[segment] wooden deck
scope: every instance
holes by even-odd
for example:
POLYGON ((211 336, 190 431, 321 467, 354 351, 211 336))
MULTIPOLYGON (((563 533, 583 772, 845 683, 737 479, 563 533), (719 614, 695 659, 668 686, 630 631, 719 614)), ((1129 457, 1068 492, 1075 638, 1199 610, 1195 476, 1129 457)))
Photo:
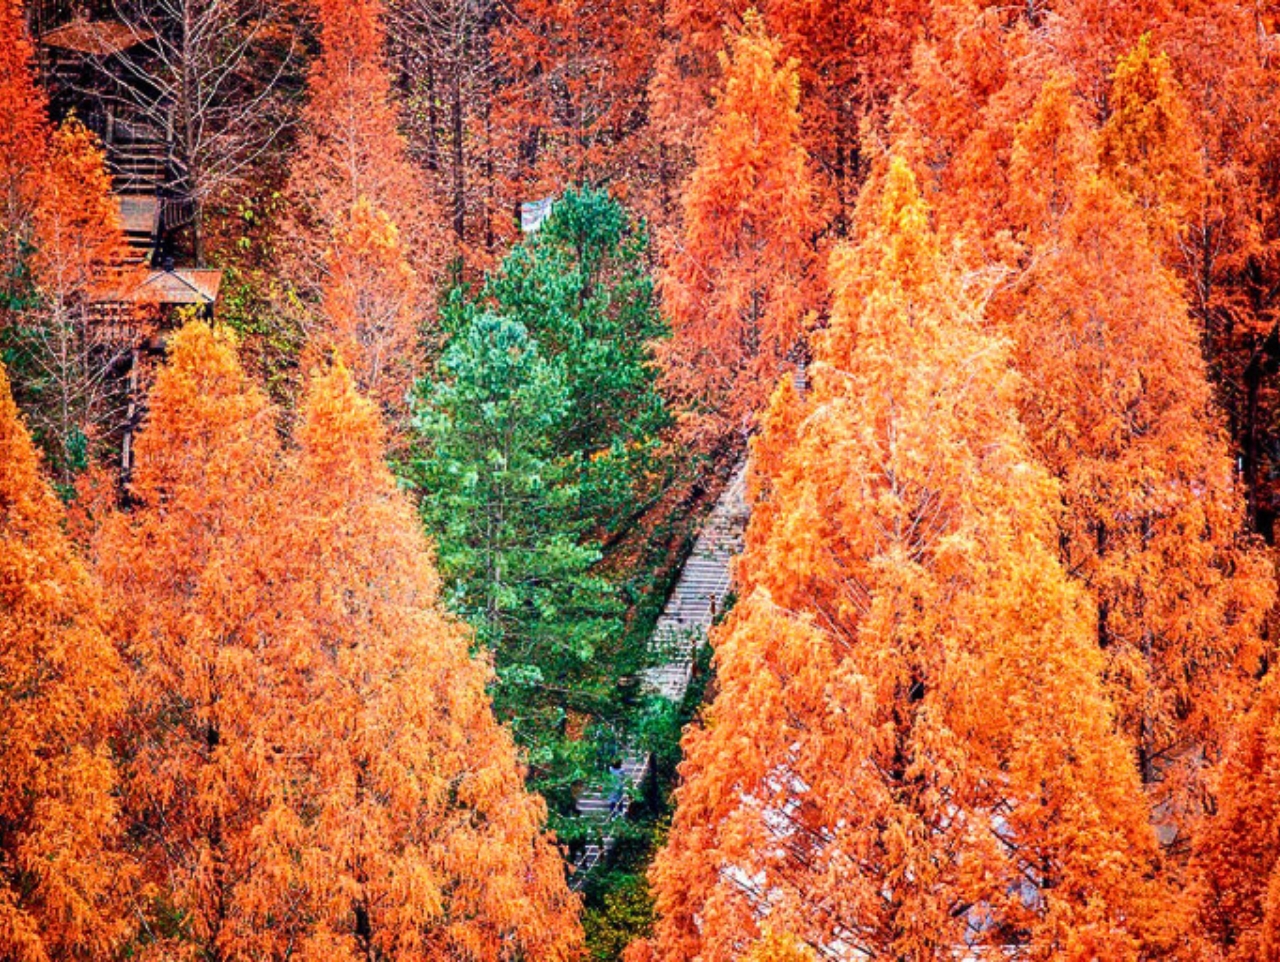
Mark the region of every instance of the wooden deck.
POLYGON ((138 264, 150 263, 153 255, 159 224, 159 203, 156 195, 134 194, 121 194, 117 194, 126 242, 131 252, 131 260, 138 264))
MULTIPOLYGON (((716 615, 722 612, 731 584, 731 563, 741 549, 749 511, 745 493, 746 463, 744 459, 714 506, 703 527, 658 620, 649 644, 659 663, 644 674, 646 688, 677 704, 683 701, 691 681, 695 652, 705 642, 716 615)), ((572 888, 581 889, 589 873, 607 856, 614 843, 608 824, 628 815, 631 793, 638 790, 649 771, 651 757, 633 750, 623 755, 621 786, 609 785, 585 792, 577 801, 578 816, 600 822, 602 835, 598 843, 589 844, 575 862, 570 882, 572 888)))

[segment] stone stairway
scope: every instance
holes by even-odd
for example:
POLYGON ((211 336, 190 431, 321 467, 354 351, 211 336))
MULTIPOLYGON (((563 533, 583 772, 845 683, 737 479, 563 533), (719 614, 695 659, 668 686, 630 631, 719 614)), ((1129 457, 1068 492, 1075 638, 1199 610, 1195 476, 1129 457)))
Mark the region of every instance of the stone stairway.
MULTIPOLYGON (((745 494, 745 458, 714 506, 703 527, 656 624, 650 642, 656 664, 644 673, 644 687, 677 704, 683 701, 691 680, 695 653, 704 642, 716 617, 723 609, 731 584, 731 562, 740 551, 749 512, 745 494)), ((588 844, 575 862, 570 886, 580 890, 591 870, 607 857, 615 842, 608 825, 627 816, 632 793, 638 791, 648 773, 651 761, 649 755, 634 751, 624 753, 616 782, 585 791, 576 802, 578 816, 600 824, 600 841, 588 844)))

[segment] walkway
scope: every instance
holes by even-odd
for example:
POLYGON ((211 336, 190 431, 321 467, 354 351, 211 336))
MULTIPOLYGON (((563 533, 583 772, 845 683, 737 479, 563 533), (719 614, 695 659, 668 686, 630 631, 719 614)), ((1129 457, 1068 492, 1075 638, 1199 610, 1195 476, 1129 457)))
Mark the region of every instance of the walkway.
MULTIPOLYGON (((745 459, 738 467, 710 513, 657 622, 649 644, 657 664, 645 672, 645 687, 678 705, 683 701, 691 680, 695 653, 704 642, 716 615, 722 611, 730 586, 731 561, 740 551, 749 511, 745 495, 745 459)), ((615 842, 607 826, 628 814, 632 794, 640 788, 652 762, 649 755, 631 751, 622 757, 622 790, 613 785, 584 793, 577 802, 578 815, 603 823, 600 842, 588 845, 575 863, 570 886, 580 890, 589 872, 606 857, 615 842)))

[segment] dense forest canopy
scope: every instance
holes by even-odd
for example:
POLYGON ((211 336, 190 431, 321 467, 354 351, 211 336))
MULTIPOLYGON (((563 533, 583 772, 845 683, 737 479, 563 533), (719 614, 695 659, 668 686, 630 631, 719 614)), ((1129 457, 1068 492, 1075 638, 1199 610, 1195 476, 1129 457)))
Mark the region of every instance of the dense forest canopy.
POLYGON ((1280 6, 1270 0, 791 1, 787 0, 0 0, 0 959, 20 961, 787 962, 954 959, 1280 962, 1280 727, 1274 542, 1280 492, 1280 6))

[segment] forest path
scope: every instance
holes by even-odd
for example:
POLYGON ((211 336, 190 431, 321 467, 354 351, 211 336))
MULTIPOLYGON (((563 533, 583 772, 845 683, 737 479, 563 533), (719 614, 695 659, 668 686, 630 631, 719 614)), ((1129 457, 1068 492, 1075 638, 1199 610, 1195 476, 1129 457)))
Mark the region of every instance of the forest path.
MULTIPOLYGON (((731 585, 731 562, 742 550, 744 533, 750 512, 746 497, 746 458, 734 468, 734 473, 709 514, 669 596, 650 638, 650 650, 658 656, 656 665, 644 672, 645 687, 678 705, 683 701, 691 681, 695 653, 706 640, 717 614, 722 611, 731 585)), ((627 816, 633 792, 638 791, 651 766, 651 755, 632 750, 623 754, 619 784, 583 792, 576 805, 579 816, 604 823, 601 841, 588 845, 575 862, 570 887, 581 889, 589 872, 605 858, 615 842, 607 825, 627 816)))

